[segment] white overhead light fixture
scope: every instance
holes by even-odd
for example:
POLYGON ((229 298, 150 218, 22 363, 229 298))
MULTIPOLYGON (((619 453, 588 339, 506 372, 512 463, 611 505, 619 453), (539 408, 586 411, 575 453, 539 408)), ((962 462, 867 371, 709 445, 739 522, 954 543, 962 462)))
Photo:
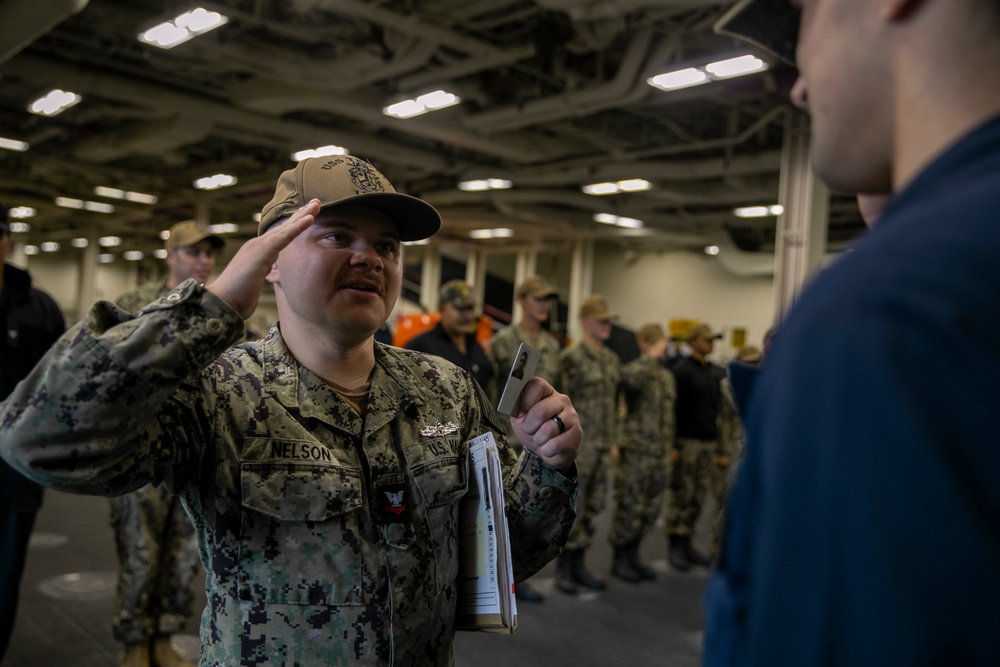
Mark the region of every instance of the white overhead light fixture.
POLYGON ((508 228, 494 228, 492 229, 478 229, 470 231, 469 236, 474 239, 508 238, 513 236, 513 230, 508 228))
POLYGON ((195 37, 227 23, 229 18, 221 14, 200 7, 181 14, 174 19, 159 24, 138 35, 139 41, 164 49, 170 49, 195 37))
POLYGON ((110 263, 114 261, 114 255, 107 253, 102 253, 98 255, 98 262, 103 264, 110 263))
POLYGON ((164 241, 168 239, 170 235, 170 231, 168 230, 164 230, 159 233, 159 238, 164 241))
POLYGON ((402 246, 411 246, 430 245, 430 238, 426 239, 419 239, 421 240, 402 242, 402 246))
POLYGON ((29 232, 31 228, 29 224, 24 222, 14 222, 9 225, 11 233, 24 233, 29 232))
POLYGON ((60 207, 97 212, 108 214, 113 213, 115 209, 113 205, 101 202, 87 201, 74 198, 60 197, 55 197, 54 203, 60 207))
POLYGON ((131 250, 123 253, 123 258, 128 261, 138 261, 144 258, 144 254, 142 251, 136 250, 131 250))
POLYGON ((766 206, 762 205, 760 206, 752 206, 735 208, 733 212, 735 216, 742 218, 755 218, 781 215, 784 210, 782 205, 774 205, 766 206))
POLYGON ((160 248, 162 249, 156 249, 153 253, 154 257, 161 259, 165 259, 167 256, 167 250, 160 248))
POLYGON ((719 246, 713 245, 709 245, 704 248, 704 252, 706 255, 713 256, 717 255, 721 252, 719 246))
POLYGON ((642 229, 644 225, 643 221, 636 219, 605 213, 598 213, 593 216, 594 221, 604 224, 614 225, 620 227, 634 229, 642 229))
POLYGON ((27 142, 1 137, 0 138, 0 149, 3 149, 20 152, 26 151, 30 146, 27 142))
POLYGON ((659 89, 667 91, 677 90, 716 81, 737 77, 767 70, 769 66, 766 62, 755 56, 747 54, 694 67, 688 67, 656 75, 647 79, 647 84, 659 89))
POLYGON ((458 104, 462 100, 457 96, 442 90, 437 90, 420 96, 395 103, 383 108, 383 113, 389 116, 403 119, 413 117, 458 104))
POLYGON ((40 252, 38 246, 34 245, 25 245, 23 248, 23 254, 31 256, 36 255, 40 252))
POLYGON ((8 214, 10 218, 17 219, 24 219, 36 216, 36 211, 34 208, 25 206, 19 206, 9 209, 8 214))
POLYGON ((151 205, 157 203, 158 199, 156 196, 148 194, 130 191, 126 191, 121 189, 102 186, 96 186, 94 192, 99 196, 124 200, 132 202, 151 205))
POLYGON ((296 152, 291 155, 292 160, 298 162, 310 158, 322 157, 336 155, 345 155, 349 154, 348 149, 339 146, 331 145, 310 149, 303 150, 296 152))
POLYGON ((602 196, 622 193, 625 192, 636 192, 649 190, 653 186, 650 182, 644 179, 627 179, 614 182, 605 182, 586 185, 582 187, 582 191, 586 194, 594 196, 602 196))
POLYGON ((257 212, 252 215, 252 220, 257 223, 260 223, 261 219, 261 213, 257 212))
POLYGON ((513 183, 509 180, 494 178, 483 179, 464 181, 458 184, 459 189, 465 191, 483 191, 499 189, 508 189, 512 187, 513 183))
POLYGON ((120 237, 114 236, 99 237, 99 245, 103 247, 114 247, 120 245, 122 241, 120 237))
POLYGON ((49 241, 47 242, 43 242, 40 247, 43 252, 55 252, 59 250, 61 246, 58 242, 49 241))
POLYGON ((207 228, 209 232, 216 234, 235 233, 239 231, 239 226, 233 223, 222 223, 209 225, 207 228))
POLYGON ((212 176, 201 178, 194 181, 194 187, 203 190, 213 190, 234 185, 238 182, 236 177, 226 174, 216 174, 212 176))
POLYGON ((78 94, 58 89, 54 89, 45 95, 39 98, 30 104, 28 109, 31 113, 51 117, 76 104, 81 101, 82 97, 78 94))
POLYGON ((89 239, 81 237, 78 237, 71 240, 71 245, 75 248, 85 248, 89 246, 89 239))

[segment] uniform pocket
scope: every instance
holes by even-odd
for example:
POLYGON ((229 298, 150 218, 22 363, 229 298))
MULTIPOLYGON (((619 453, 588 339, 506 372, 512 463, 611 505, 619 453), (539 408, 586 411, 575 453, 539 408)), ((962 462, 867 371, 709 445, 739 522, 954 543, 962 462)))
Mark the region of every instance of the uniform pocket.
POLYGON ((291 604, 324 605, 361 605, 365 571, 359 536, 359 509, 362 505, 362 489, 359 471, 334 466, 262 463, 243 463, 241 467, 242 515, 238 564, 239 599, 291 604))
POLYGON ((425 511, 426 528, 434 552, 437 592, 455 583, 458 570, 458 514, 460 501, 468 490, 468 468, 466 456, 451 456, 416 466, 413 470, 414 479, 425 511))

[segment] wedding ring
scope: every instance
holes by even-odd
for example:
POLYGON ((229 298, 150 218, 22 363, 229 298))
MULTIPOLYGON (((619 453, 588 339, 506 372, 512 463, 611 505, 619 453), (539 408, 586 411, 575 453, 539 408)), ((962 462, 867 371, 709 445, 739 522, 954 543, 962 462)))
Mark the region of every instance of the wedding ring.
POLYGON ((557 416, 553 416, 551 419, 555 422, 558 428, 560 434, 564 433, 566 429, 565 424, 561 418, 557 416))

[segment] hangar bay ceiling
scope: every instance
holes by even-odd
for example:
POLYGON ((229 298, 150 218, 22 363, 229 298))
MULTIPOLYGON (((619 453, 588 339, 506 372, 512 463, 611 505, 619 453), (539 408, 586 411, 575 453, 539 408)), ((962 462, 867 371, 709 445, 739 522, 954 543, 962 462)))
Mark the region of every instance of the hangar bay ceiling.
MULTIPOLYGON (((580 235, 628 249, 695 248, 721 242, 747 253, 773 251, 775 217, 738 219, 735 207, 776 204, 783 133, 794 70, 735 40, 712 33, 712 25, 731 3, 700 0, 225 0, 199 5, 229 18, 227 23, 168 50, 141 42, 137 35, 198 6, 193 0, 46 0, 44 13, 30 0, 3 0, 0 13, 0 137, 27 143, 27 150, 0 150, 0 202, 35 209, 25 243, 68 242, 87 233, 122 236, 121 247, 149 251, 161 245, 158 233, 177 220, 195 217, 236 225, 234 235, 248 237, 256 230, 252 217, 271 196, 279 172, 292 166, 292 152, 334 144, 372 162, 401 190, 436 205, 446 221, 440 238, 512 248, 535 244, 554 249, 580 235), (751 52, 772 65, 768 71, 668 92, 647 85, 648 76, 751 52), (439 88, 459 96, 461 103, 407 120, 386 116, 383 107, 439 88), (75 92, 82 100, 56 116, 29 113, 31 102, 52 89, 75 92), (605 196, 585 195, 583 185, 631 179, 647 179, 649 190, 605 196), (155 195, 154 205, 97 195, 101 187, 155 195), (234 175, 236 184, 208 191, 195 189, 193 181, 217 174, 234 175), (471 179, 509 180, 506 189, 466 191, 458 184, 471 179), (470 242, 471 230, 500 227, 514 230, 508 238, 470 242), (595 222, 598 212, 644 221, 640 230, 595 222), (55 198, 112 204, 113 213, 60 206, 55 198)), ((829 248, 843 248, 863 227, 851 198, 834 197, 830 209, 829 248)))

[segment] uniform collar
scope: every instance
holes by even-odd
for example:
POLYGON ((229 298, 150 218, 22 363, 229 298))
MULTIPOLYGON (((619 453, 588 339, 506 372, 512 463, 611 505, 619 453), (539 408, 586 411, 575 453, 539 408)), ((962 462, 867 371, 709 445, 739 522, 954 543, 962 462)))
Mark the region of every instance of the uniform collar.
POLYGON ((393 420, 399 413, 423 404, 423 400, 412 388, 419 385, 411 372, 387 346, 375 342, 375 365, 365 421, 332 389, 317 375, 300 364, 289 352, 280 333, 279 324, 275 323, 262 343, 261 362, 264 387, 284 407, 298 411, 303 418, 315 418, 341 431, 360 436, 363 429, 372 432, 393 420))

